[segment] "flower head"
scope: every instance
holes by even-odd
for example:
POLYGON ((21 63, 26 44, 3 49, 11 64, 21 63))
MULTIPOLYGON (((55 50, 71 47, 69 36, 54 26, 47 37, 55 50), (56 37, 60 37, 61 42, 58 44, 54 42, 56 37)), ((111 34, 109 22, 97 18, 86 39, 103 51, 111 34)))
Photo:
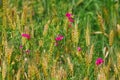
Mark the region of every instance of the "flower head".
POLYGON ((22 49, 23 47, 21 44, 19 48, 22 49))
POLYGON ((70 17, 68 18, 69 22, 74 22, 73 18, 70 17))
POLYGON ((81 51, 81 48, 79 47, 76 49, 79 51, 81 51))
POLYGON ((98 58, 95 63, 96 63, 97 67, 98 66, 104 62, 105 61, 101 58, 98 58))
POLYGON ((72 14, 70 13, 66 13, 66 17, 68 18, 72 16, 72 14))
POLYGON ((30 53, 30 50, 27 50, 25 51, 27 55, 28 54, 30 53))
POLYGON ((30 39, 30 35, 28 34, 22 34, 22 37, 24 37, 28 39, 30 39))
POLYGON ((72 14, 70 13, 66 13, 66 17, 67 17, 69 22, 74 22, 73 17, 72 19, 72 14))
POLYGON ((61 41, 64 37, 65 36, 59 35, 54 39, 57 41, 61 41))

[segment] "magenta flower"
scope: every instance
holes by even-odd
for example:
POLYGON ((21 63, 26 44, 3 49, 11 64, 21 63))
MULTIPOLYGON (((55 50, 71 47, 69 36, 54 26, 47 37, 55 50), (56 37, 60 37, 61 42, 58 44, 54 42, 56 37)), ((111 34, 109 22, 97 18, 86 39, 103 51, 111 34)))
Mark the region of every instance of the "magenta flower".
POLYGON ((30 39, 30 35, 28 34, 22 34, 22 37, 24 37, 28 39, 30 39))
POLYGON ((68 18, 69 22, 74 22, 73 18, 70 17, 68 18))
POLYGON ((30 53, 30 50, 28 50, 24 51, 28 54, 30 53))
POLYGON ((23 47, 21 44, 19 48, 22 49, 23 47))
POLYGON ((79 47, 76 49, 79 51, 81 51, 81 48, 79 47))
POLYGON ((72 14, 68 13, 66 13, 66 17, 68 18, 69 22, 74 22, 73 17, 72 19, 72 14))
POLYGON ((64 37, 62 35, 58 35, 55 39, 57 41, 61 41, 64 37))
POLYGON ((72 14, 68 13, 66 13, 66 17, 68 18, 72 16, 72 14))
POLYGON ((97 67, 98 66, 104 62, 105 61, 101 58, 98 58, 95 63, 96 63, 97 67))

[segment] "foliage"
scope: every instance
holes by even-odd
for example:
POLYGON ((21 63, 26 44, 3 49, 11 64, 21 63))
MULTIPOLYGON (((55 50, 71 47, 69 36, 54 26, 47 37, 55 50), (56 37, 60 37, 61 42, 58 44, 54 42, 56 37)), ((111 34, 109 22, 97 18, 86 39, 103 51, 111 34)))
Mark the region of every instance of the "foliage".
POLYGON ((0 0, 0 80, 119 80, 120 78, 120 60, 119 62, 120 56, 120 0, 7 0, 0 0), (97 58, 103 59, 102 63, 97 63, 101 65, 95 65, 97 58), (66 13, 70 14, 72 16, 66 16, 66 13))

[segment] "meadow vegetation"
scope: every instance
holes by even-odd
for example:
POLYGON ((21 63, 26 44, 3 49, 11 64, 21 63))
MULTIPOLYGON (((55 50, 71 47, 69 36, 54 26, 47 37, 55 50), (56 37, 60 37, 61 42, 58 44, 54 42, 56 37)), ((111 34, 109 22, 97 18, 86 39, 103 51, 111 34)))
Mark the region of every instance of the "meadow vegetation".
POLYGON ((0 80, 120 80, 120 0, 0 0, 0 80))

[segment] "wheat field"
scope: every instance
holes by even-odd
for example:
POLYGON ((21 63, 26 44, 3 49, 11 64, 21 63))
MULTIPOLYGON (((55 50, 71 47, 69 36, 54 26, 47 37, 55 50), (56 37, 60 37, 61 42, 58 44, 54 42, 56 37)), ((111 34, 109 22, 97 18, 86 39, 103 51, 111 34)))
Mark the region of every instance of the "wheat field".
POLYGON ((120 0, 0 0, 0 80, 120 80, 120 0))

